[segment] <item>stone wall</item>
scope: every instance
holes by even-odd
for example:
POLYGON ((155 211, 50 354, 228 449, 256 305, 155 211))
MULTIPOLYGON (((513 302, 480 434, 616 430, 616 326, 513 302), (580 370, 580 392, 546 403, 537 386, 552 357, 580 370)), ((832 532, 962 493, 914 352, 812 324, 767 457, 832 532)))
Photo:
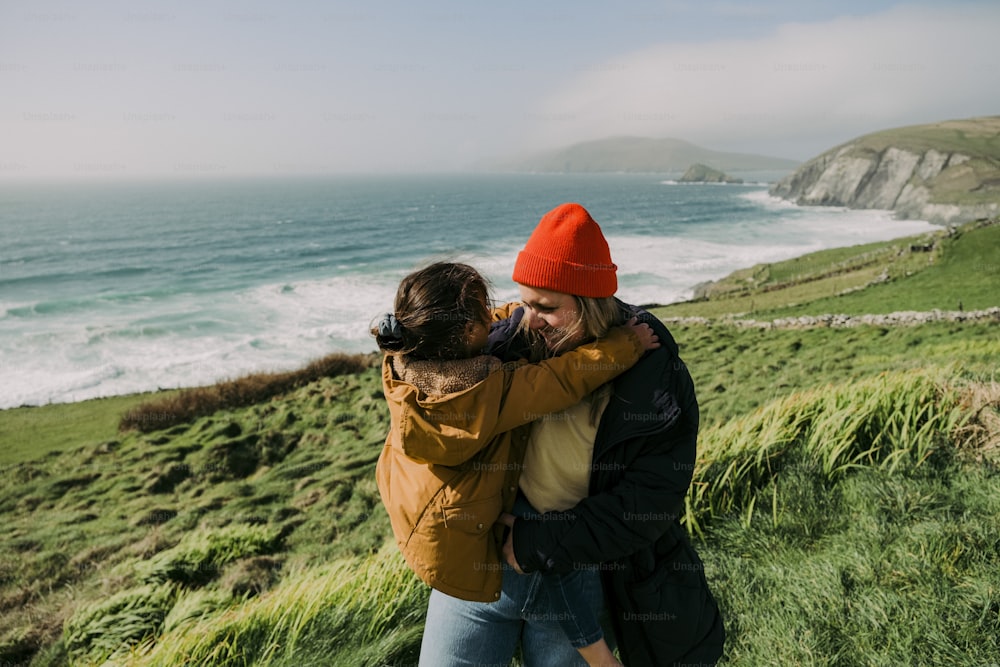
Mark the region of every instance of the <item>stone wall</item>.
POLYGON ((908 326, 940 321, 959 322, 986 321, 1000 322, 1000 306, 984 310, 966 311, 902 311, 885 314, 850 315, 836 314, 782 318, 770 321, 760 321, 751 319, 686 317, 661 318, 664 323, 699 324, 720 324, 745 328, 774 329, 833 328, 844 328, 862 326, 908 326))

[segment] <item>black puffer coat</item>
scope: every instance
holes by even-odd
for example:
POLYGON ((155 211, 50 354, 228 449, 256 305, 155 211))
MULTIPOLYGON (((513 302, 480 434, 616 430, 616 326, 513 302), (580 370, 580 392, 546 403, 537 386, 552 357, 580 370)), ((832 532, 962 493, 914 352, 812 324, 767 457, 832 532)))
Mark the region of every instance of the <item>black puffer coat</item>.
MULTIPOLYGON (((663 324, 644 310, 621 303, 628 317, 635 315, 655 329, 662 346, 648 353, 638 364, 615 380, 613 394, 601 420, 595 442, 589 496, 569 511, 548 513, 539 519, 517 519, 513 531, 513 546, 518 563, 526 571, 566 572, 589 563, 601 569, 605 599, 624 664, 630 667, 715 663, 721 657, 724 639, 723 621, 705 578, 703 565, 679 520, 694 468, 699 417, 697 400, 690 374, 679 356, 676 342, 663 324)), ((524 349, 515 328, 524 311, 517 310, 510 319, 493 327, 490 350, 499 356, 515 357, 524 349)))

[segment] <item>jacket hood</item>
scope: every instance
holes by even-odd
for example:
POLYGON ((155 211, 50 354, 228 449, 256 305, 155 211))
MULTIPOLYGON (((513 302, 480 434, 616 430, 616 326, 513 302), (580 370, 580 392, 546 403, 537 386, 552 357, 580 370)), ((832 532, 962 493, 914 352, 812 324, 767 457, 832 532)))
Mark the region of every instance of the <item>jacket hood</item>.
POLYGON ((389 362, 396 377, 404 382, 411 384, 424 393, 430 395, 444 395, 463 391, 482 381, 491 373, 501 367, 501 361, 494 356, 482 355, 473 358, 447 361, 433 360, 410 360, 403 356, 390 357, 389 362))

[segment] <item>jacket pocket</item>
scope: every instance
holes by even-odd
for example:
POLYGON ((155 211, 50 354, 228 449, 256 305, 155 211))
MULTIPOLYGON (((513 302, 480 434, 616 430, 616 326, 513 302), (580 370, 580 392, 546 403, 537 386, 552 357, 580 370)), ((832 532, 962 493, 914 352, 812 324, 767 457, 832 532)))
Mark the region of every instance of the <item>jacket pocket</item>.
MULTIPOLYGON (((441 515, 436 543, 431 546, 437 552, 440 566, 436 579, 456 590, 466 591, 480 599, 485 595, 490 596, 498 592, 502 567, 499 548, 492 529, 502 510, 502 497, 498 495, 486 499, 440 506, 441 515)), ((456 592, 451 592, 456 596, 465 597, 456 592)))
POLYGON ((442 506, 443 523, 446 529, 459 531, 476 536, 484 535, 490 532, 493 524, 497 521, 502 509, 502 497, 499 495, 486 499, 442 506))
POLYGON ((661 561, 657 570, 648 578, 625 586, 632 608, 624 612, 624 623, 639 626, 652 654, 660 660, 669 660, 676 656, 683 656, 694 646, 699 644, 708 630, 712 628, 718 610, 705 583, 699 559, 678 561, 674 560, 661 561))

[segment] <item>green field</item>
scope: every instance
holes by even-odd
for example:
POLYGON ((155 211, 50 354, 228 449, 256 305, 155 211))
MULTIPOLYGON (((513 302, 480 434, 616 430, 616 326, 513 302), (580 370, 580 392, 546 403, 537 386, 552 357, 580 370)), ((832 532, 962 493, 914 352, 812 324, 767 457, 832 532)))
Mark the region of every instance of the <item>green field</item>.
POLYGON ((16 408, 0 412, 0 465, 29 461, 53 452, 87 443, 98 442, 115 432, 122 415, 150 398, 149 393, 91 400, 78 403, 16 408))
MULTIPOLYGON (((732 323, 733 317, 766 320, 803 314, 863 314, 907 310, 1000 307, 1000 225, 965 226, 957 234, 841 249, 742 271, 717 285, 706 300, 655 309, 663 318, 690 317, 670 324, 698 388, 703 420, 699 461, 685 516, 724 612, 729 633, 725 660, 733 665, 991 665, 1000 655, 1000 337, 996 320, 896 326, 746 328, 732 323)), ((0 665, 405 665, 416 663, 427 589, 406 570, 394 546, 372 475, 388 423, 376 368, 317 380, 249 406, 225 408, 160 430, 118 432, 123 413, 137 414, 139 403, 178 395, 139 396, 0 412, 0 510, 6 530, 0 535, 0 665)))
POLYGON ((958 120, 950 120, 932 124, 900 127, 881 131, 863 136, 858 140, 861 145, 875 151, 882 151, 892 147, 917 152, 932 150, 961 153, 974 158, 986 158, 994 160, 1000 158, 1000 116, 993 116, 958 120))
POLYGON ((669 305, 655 310, 660 317, 715 317, 725 316, 769 320, 786 317, 829 313, 878 314, 900 311, 967 310, 985 309, 997 306, 997 287, 1000 283, 1000 224, 974 221, 950 231, 946 229, 896 240, 821 251, 783 262, 759 265, 738 271, 707 287, 705 299, 669 305))

